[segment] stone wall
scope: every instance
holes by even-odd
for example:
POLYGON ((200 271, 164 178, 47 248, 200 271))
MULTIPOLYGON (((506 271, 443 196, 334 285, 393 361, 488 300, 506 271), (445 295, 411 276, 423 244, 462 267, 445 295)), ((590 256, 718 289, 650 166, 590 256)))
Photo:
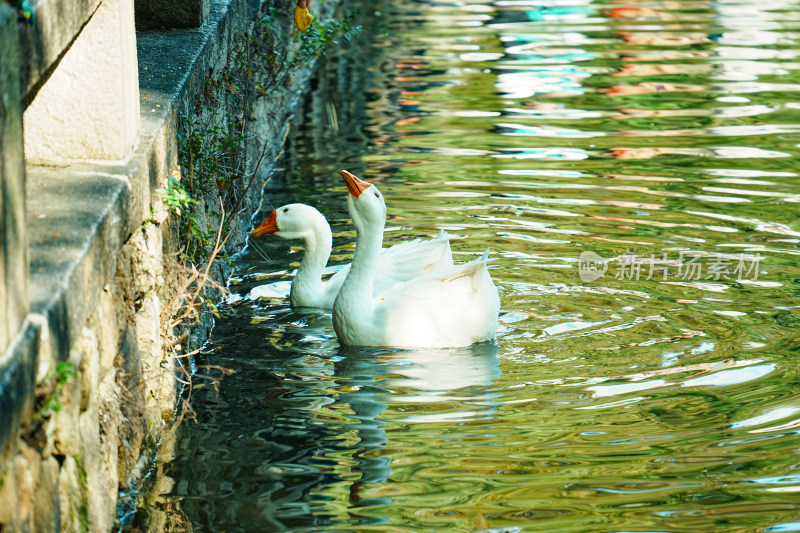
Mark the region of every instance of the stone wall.
MULTIPOLYGON (((244 86, 231 85, 231 72, 242 72, 242 60, 263 59, 275 47, 287 46, 293 29, 291 0, 191 0, 166 3, 177 8, 154 23, 152 12, 136 16, 138 27, 133 29, 134 0, 53 0, 37 2, 30 20, 0 2, 0 93, 3 97, 0 131, 2 249, 0 305, 4 310, 0 348, 0 531, 108 531, 120 525, 120 514, 135 508, 135 490, 156 459, 161 441, 167 440, 180 408, 179 396, 189 378, 187 354, 202 345, 212 325, 209 313, 177 322, 193 272, 178 257, 182 248, 181 221, 165 202, 164 190, 171 175, 186 183, 186 124, 223 116, 221 127, 243 132, 233 153, 241 174, 229 184, 203 191, 202 202, 193 206, 196 222, 213 233, 219 228, 219 217, 211 214, 227 204, 224 253, 232 254, 244 245, 263 185, 281 149, 293 107, 310 73, 309 65, 275 85, 264 85, 256 67, 244 86), (163 27, 187 27, 187 20, 202 21, 196 29, 169 30, 163 27), (270 8, 275 12, 268 27, 259 23, 270 8), (214 105, 227 105, 219 116, 214 105)), ((227 266, 219 260, 208 271, 223 285, 227 266)), ((317 7, 316 17, 329 16, 335 2, 317 7)), ((196 269, 203 273, 208 261, 200 259, 196 269)))

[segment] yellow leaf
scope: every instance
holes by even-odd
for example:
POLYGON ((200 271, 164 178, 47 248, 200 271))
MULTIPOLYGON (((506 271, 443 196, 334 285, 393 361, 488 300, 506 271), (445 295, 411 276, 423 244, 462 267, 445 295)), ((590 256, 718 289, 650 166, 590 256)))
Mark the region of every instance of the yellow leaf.
POLYGON ((300 31, 305 31, 310 25, 313 20, 313 16, 309 12, 308 8, 297 6, 294 11, 294 20, 297 27, 300 31))

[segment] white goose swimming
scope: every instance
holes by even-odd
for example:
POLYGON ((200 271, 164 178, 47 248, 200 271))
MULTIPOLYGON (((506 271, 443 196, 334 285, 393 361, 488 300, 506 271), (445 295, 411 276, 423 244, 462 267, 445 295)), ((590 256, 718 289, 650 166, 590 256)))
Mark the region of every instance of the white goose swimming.
POLYGON ((343 170, 341 173, 348 187, 348 209, 357 231, 356 248, 350 270, 335 300, 333 308, 333 325, 340 343, 347 346, 368 347, 425 348, 443 348, 460 347, 494 338, 498 325, 499 301, 498 292, 487 269, 488 251, 472 262, 422 275, 381 292, 375 290, 376 268, 379 259, 386 216, 386 207, 382 196, 376 187, 343 170))
MULTIPOLYGON (((346 265, 327 280, 322 280, 323 272, 331 252, 332 236, 328 222, 318 210, 305 204, 296 203, 285 205, 272 211, 266 220, 252 232, 253 237, 272 233, 284 239, 304 239, 305 253, 292 282, 289 297, 292 307, 332 308, 334 300, 347 275, 350 265, 346 265)), ((381 251, 377 262, 375 278, 375 290, 384 291, 396 283, 417 277, 422 274, 447 268, 453 265, 448 235, 443 231, 436 238, 429 240, 417 239, 400 243, 381 251)))

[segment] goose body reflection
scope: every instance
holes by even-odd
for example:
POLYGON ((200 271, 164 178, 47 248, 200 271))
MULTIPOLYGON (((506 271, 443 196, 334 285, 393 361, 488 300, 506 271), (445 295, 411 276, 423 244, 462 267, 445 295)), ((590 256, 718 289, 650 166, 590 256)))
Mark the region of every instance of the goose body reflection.
MULTIPOLYGON (((314 207, 299 203, 285 205, 272 211, 266 220, 251 232, 253 236, 274 234, 284 239, 303 239, 305 246, 305 253, 290 288, 289 297, 292 308, 309 307, 331 309, 351 265, 346 265, 325 281, 322 276, 332 248, 332 236, 329 224, 323 215, 314 207)), ((375 292, 379 293, 388 290, 391 286, 426 273, 452 267, 452 259, 448 236, 443 230, 436 238, 428 240, 417 239, 401 243, 381 250, 377 261, 375 279, 375 292)))
POLYGON ((416 277, 382 292, 374 291, 378 259, 381 248, 386 215, 386 208, 383 197, 376 187, 343 170, 342 174, 348 187, 348 210, 356 227, 357 243, 352 265, 334 303, 333 312, 334 328, 341 345, 360 347, 443 348, 461 347, 493 339, 498 326, 499 295, 488 271, 488 251, 474 261, 416 277))
POLYGON ((485 420, 491 420, 499 404, 490 388, 493 382, 501 377, 498 358, 499 348, 494 342, 487 342, 460 348, 444 349, 382 350, 378 349, 339 348, 333 379, 338 384, 334 387, 336 401, 327 406, 330 411, 347 412, 347 427, 355 431, 353 461, 350 466, 350 473, 355 480, 349 490, 351 503, 361 505, 389 504, 374 497, 370 498, 363 494, 365 486, 378 486, 391 478, 392 470, 391 457, 385 453, 389 438, 386 428, 402 424, 430 424, 485 420))
POLYGON ((345 354, 349 360, 369 360, 373 368, 383 374, 377 384, 392 392, 394 402, 412 404, 416 407, 408 410, 403 422, 424 423, 490 419, 497 405, 489 388, 501 375, 498 358, 499 347, 493 342, 485 342, 465 347, 444 349, 409 349, 370 354, 365 350, 346 349, 340 353, 345 354))

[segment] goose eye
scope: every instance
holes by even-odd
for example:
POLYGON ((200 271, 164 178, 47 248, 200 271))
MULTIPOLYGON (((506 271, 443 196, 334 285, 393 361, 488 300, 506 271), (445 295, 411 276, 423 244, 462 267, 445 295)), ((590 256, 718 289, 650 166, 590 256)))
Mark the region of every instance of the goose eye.
POLYGON ((285 213, 287 213, 289 209, 290 208, 284 208, 283 211, 285 213))
POLYGON ((376 197, 380 197, 379 193, 376 191, 375 190, 374 194, 376 197))

